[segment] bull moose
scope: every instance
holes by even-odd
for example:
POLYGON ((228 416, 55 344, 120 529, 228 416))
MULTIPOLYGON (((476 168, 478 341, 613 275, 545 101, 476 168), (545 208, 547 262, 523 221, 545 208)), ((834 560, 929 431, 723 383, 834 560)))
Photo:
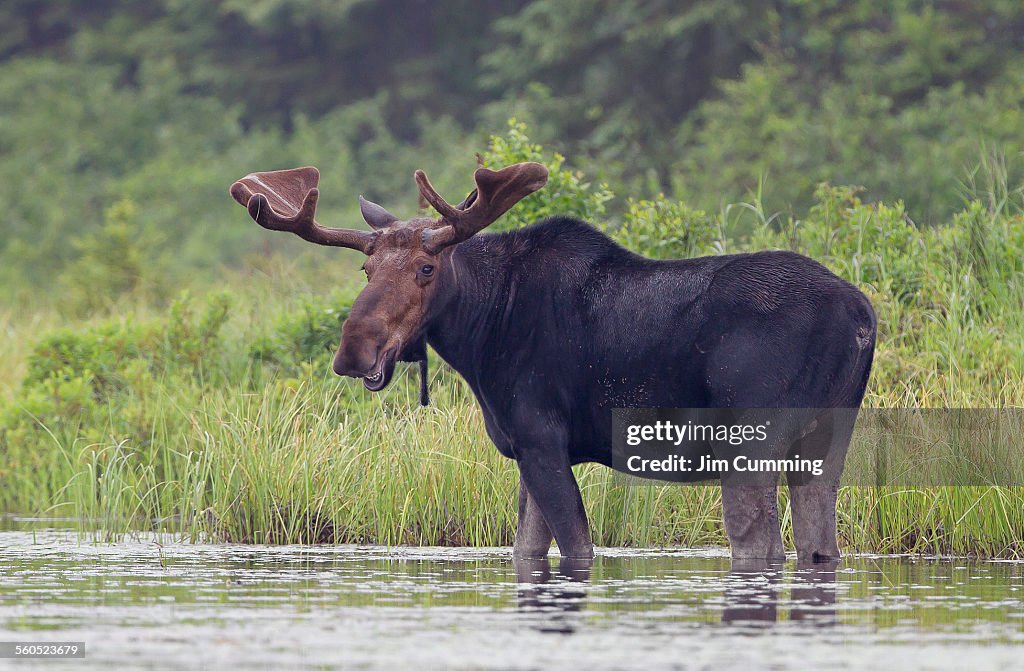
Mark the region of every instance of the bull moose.
MULTIPOLYGON (((312 243, 356 249, 364 253, 367 284, 352 305, 332 367, 338 375, 361 378, 365 388, 376 393, 390 384, 397 361, 426 362, 427 344, 468 382, 482 410, 487 432, 501 454, 516 461, 520 474, 518 521, 513 552, 515 559, 546 556, 554 538, 563 557, 592 559, 594 543, 572 465, 595 461, 612 467, 611 409, 637 406, 673 408, 804 408, 811 414, 793 413, 774 433, 773 451, 781 455, 810 434, 823 436, 839 466, 824 482, 790 487, 795 544, 800 562, 831 561, 839 557, 835 523, 838 477, 869 376, 875 344, 876 318, 864 294, 813 260, 791 252, 775 251, 674 260, 653 260, 628 251, 585 222, 559 215, 521 229, 495 234, 478 233, 547 181, 546 167, 529 161, 494 171, 481 167, 474 173, 476 188, 456 207, 443 200, 421 170, 414 174, 420 193, 440 217, 402 220, 360 196, 361 215, 371 230, 326 228, 314 221, 320 173, 313 167, 253 173, 232 184, 230 193, 262 228, 293 233, 312 243), (853 408, 852 414, 828 415, 828 408, 853 408)), ((736 483, 722 477, 724 520, 734 559, 779 559, 785 557, 777 512, 778 473, 759 483, 736 483)))

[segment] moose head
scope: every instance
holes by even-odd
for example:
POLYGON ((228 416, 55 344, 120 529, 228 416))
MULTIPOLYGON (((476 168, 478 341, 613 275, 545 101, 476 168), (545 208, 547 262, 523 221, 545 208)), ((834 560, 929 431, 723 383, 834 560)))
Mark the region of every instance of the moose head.
POLYGON ((547 168, 537 163, 519 163, 497 171, 480 168, 474 173, 476 188, 457 206, 450 205, 435 190, 422 170, 416 170, 415 179, 422 197, 439 214, 439 218, 417 218, 401 221, 381 206, 359 197, 361 214, 372 231, 321 227, 314 218, 318 196, 319 171, 312 167, 249 174, 231 185, 230 195, 247 209, 251 217, 265 229, 290 232, 314 244, 358 249, 368 257, 363 266, 368 284, 358 295, 343 326, 341 341, 332 365, 338 375, 361 378, 368 391, 380 391, 390 383, 396 361, 420 361, 422 374, 421 401, 425 403, 426 326, 441 293, 454 248, 492 223, 524 197, 543 187, 547 180, 547 168))

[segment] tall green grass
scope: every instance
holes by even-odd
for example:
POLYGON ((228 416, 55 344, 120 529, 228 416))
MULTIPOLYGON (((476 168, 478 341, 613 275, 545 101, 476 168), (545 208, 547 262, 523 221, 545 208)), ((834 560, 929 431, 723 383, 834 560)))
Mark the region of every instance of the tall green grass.
MULTIPOLYGON (((365 394, 347 383, 313 375, 296 382, 272 381, 256 393, 208 392, 194 397, 184 389, 156 400, 153 442, 161 446, 146 454, 127 441, 54 443, 49 463, 38 463, 36 472, 49 477, 22 488, 18 497, 29 510, 80 518, 87 528, 97 528, 111 538, 141 528, 177 530, 196 539, 260 543, 329 542, 443 545, 509 545, 514 537, 517 474, 513 463, 501 457, 487 439, 479 413, 464 384, 444 372, 433 376, 434 406, 418 408, 414 380, 401 380, 380 399, 340 409, 339 396, 365 394)), ((934 553, 1010 557, 1024 556, 1024 489, 999 487, 880 488, 846 486, 839 495, 839 534, 846 551, 934 553)), ((718 486, 625 486, 605 467, 584 466, 576 468, 597 544, 613 546, 709 545, 725 543, 718 486)), ((786 539, 791 535, 784 488, 779 496, 786 539)))

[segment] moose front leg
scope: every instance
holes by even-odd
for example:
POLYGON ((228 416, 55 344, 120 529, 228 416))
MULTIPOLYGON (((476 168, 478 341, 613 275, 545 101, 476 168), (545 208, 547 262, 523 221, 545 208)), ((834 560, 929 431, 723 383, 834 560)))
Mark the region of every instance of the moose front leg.
POLYGON ((521 476, 519 491, 518 520, 514 544, 513 557, 517 559, 527 559, 546 558, 550 549, 553 535, 535 501, 530 497, 523 478, 521 476))
MULTIPOLYGON (((524 533, 524 548, 538 549, 543 537, 537 529, 539 521, 534 511, 539 511, 548 532, 548 546, 552 534, 563 558, 593 559, 593 545, 580 491, 566 454, 561 450, 551 453, 538 446, 522 452, 517 460, 520 472, 521 492, 527 491, 526 520, 530 526, 524 533)), ((517 529, 516 553, 519 549, 520 535, 517 529)), ((520 525, 524 521, 521 508, 520 525)))

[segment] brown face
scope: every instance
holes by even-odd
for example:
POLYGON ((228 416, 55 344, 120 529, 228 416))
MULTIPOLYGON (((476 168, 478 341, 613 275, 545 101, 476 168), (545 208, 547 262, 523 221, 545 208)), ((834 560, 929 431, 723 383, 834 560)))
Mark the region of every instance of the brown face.
POLYGON ((365 387, 371 391, 379 391, 388 385, 392 377, 396 361, 418 356, 426 320, 438 288, 437 278, 447 255, 441 252, 431 254, 423 247, 423 231, 436 226, 436 219, 419 219, 403 223, 396 222, 380 232, 363 267, 367 278, 367 285, 358 296, 343 327, 341 342, 333 362, 333 370, 339 375, 362 378, 365 387))

